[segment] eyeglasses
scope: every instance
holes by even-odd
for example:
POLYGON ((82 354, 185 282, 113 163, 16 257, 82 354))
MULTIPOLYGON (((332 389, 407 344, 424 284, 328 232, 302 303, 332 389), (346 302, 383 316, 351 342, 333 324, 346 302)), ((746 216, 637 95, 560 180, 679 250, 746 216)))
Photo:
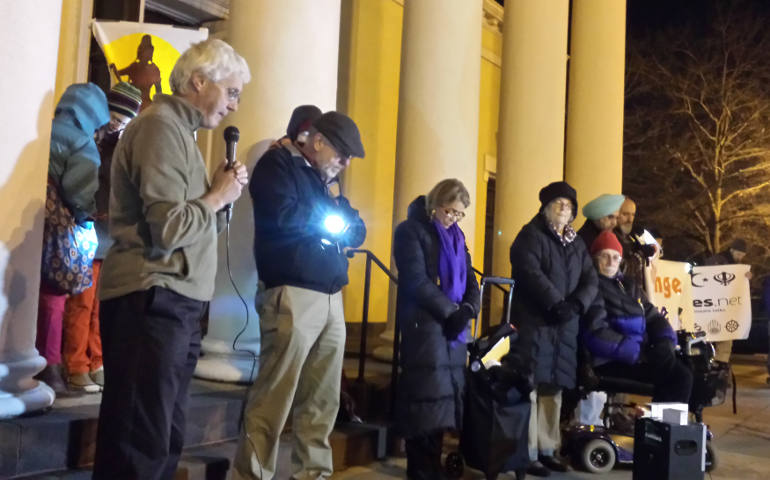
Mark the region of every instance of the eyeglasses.
POLYGON ((241 95, 241 91, 239 89, 232 87, 228 88, 226 88, 227 97, 230 102, 235 102, 239 104, 240 102, 241 95))
POLYGON ((617 263, 621 261, 622 257, 622 256, 616 253, 617 254, 607 253, 600 253, 598 256, 601 260, 606 261, 612 263, 617 263))
POLYGON ((573 205, 571 201, 567 199, 563 200, 553 200, 551 203, 560 210, 561 209, 568 208, 571 210, 573 205))
POLYGON ((463 212, 450 207, 442 207, 442 212, 443 210, 444 214, 457 220, 461 220, 465 217, 465 213, 463 212))

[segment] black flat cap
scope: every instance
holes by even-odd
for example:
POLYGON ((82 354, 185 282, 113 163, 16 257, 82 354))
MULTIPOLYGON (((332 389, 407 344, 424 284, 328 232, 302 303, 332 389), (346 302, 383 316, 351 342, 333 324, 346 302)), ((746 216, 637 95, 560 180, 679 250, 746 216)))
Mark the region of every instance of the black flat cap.
POLYGON ((344 114, 334 111, 329 111, 317 118, 313 123, 313 127, 327 138, 340 155, 351 157, 356 157, 363 158, 365 154, 363 145, 362 145, 359 131, 354 121, 344 114))
POLYGON ((302 105, 295 108, 293 111, 287 127, 286 134, 292 141, 296 140, 299 133, 309 128, 313 121, 322 115, 322 111, 316 105, 302 105))

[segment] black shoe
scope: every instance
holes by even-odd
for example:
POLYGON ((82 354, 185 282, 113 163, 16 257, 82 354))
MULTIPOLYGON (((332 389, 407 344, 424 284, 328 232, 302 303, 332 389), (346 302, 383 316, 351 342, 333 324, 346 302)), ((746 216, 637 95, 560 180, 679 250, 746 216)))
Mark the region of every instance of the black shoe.
POLYGON ((535 476, 542 477, 547 477, 551 475, 551 471, 539 461, 534 461, 529 464, 526 470, 528 474, 535 476))
POLYGON ((564 472, 568 471, 568 465, 556 457, 552 456, 540 456, 539 459, 541 463, 551 471, 564 472))

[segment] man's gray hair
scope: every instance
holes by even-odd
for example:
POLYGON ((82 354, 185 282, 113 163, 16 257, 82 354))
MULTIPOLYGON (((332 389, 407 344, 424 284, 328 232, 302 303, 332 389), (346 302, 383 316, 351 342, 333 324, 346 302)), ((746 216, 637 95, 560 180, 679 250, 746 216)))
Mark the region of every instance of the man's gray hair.
POLYGON ((234 74, 238 76, 245 83, 249 82, 251 78, 249 68, 245 60, 227 43, 218 39, 210 39, 194 44, 179 57, 172 71, 169 79, 172 92, 178 94, 187 94, 191 86, 190 80, 194 73, 200 73, 213 82, 218 82, 234 74))

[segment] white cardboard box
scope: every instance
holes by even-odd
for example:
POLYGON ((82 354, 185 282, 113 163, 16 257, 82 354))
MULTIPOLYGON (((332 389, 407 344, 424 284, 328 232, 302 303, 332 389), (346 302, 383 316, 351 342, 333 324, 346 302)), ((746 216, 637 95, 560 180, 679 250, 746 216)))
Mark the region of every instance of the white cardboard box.
POLYGON ((688 412, 677 409, 666 408, 662 410, 662 421, 668 423, 678 425, 688 425, 688 412))
POLYGON ((656 420, 663 420, 663 410, 668 409, 678 410, 684 412, 686 417, 688 410, 688 406, 686 403, 668 402, 654 402, 652 403, 648 403, 647 405, 650 410, 650 417, 656 420))

